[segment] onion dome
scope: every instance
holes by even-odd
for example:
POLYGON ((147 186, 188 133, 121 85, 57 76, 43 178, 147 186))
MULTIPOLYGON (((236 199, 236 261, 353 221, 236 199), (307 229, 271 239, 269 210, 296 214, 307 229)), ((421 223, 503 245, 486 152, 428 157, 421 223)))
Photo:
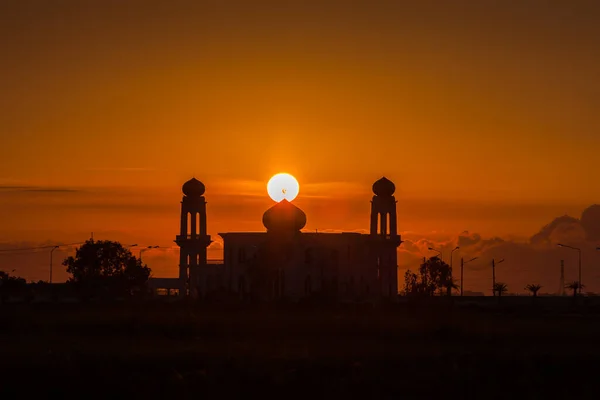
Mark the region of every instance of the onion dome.
POLYGON ((283 200, 267 210, 263 215, 263 225, 266 227, 267 231, 282 232, 298 232, 305 226, 307 221, 305 213, 300 209, 285 199, 283 200))
POLYGON ((182 190, 185 196, 194 197, 198 197, 203 195, 205 191, 205 187, 204 184, 195 178, 193 178, 182 185, 182 190))
POLYGON ((393 182, 389 180, 385 177, 382 178, 375 182, 372 187, 373 192, 378 196, 392 196, 395 191, 395 186, 393 182))

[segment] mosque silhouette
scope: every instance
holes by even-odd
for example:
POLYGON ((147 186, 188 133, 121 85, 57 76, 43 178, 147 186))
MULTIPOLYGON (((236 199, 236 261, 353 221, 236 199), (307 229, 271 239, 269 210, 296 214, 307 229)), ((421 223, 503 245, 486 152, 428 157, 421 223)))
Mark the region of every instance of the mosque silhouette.
POLYGON ((219 233, 223 240, 224 250, 223 260, 216 263, 207 259, 207 247, 213 242, 207 232, 207 215, 204 183, 194 178, 188 181, 182 186, 182 193, 180 231, 175 240, 180 249, 179 278, 152 278, 149 285, 154 292, 160 289, 176 292, 181 297, 205 299, 227 296, 245 299, 250 298, 273 300, 282 298, 293 300, 319 296, 339 300, 370 300, 396 297, 398 292, 397 273, 397 247, 403 242, 397 232, 397 221, 395 191, 395 184, 383 176, 372 185, 374 195, 371 201, 370 234, 350 232, 334 233, 302 232, 308 218, 303 211, 285 199, 265 211, 262 219, 266 232, 235 232, 219 233))

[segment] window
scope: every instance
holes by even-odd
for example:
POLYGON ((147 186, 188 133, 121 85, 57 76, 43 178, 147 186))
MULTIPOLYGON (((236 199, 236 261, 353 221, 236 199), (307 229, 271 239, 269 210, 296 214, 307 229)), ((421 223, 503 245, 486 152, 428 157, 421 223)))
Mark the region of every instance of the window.
POLYGON ((387 228, 385 234, 388 238, 392 233, 392 215, 391 217, 390 213, 387 213, 386 212, 385 217, 387 228))

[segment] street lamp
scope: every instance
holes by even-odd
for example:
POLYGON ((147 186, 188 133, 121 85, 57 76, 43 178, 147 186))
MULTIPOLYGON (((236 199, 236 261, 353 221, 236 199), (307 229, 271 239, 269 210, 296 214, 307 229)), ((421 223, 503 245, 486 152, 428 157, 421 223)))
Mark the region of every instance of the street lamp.
POLYGON ((458 247, 457 245, 450 253, 450 269, 452 269, 452 256, 456 250, 460 249, 459 245, 458 247))
POLYGON ((496 296, 496 290, 495 286, 496 282, 495 275, 495 268, 496 264, 499 264, 505 261, 502 259, 496 263, 494 259, 492 259, 493 282, 492 290, 493 292, 493 296, 496 296))
POLYGON ((454 251, 458 250, 461 247, 457 246, 451 251, 450 268, 451 272, 452 271, 453 261, 453 255, 454 251))
POLYGON ((142 259, 142 253, 150 249, 155 249, 161 247, 157 245, 155 246, 148 246, 144 248, 140 249, 139 256, 140 262, 142 259))
POLYGON ((461 257, 461 261, 460 280, 460 296, 463 296, 464 281, 463 280, 464 265, 477 259, 479 258, 477 257, 475 257, 467 261, 464 261, 463 257, 461 257))
MULTIPOLYGON (((581 295, 582 284, 581 279, 581 250, 582 249, 571 246, 559 243, 557 246, 567 248, 578 251, 578 286, 579 294, 581 295)), ((597 248, 597 250, 600 249, 600 248, 597 248)))
POLYGON ((440 256, 440 260, 443 261, 442 252, 440 250, 430 247, 428 247, 428 250, 437 252, 439 255, 440 256))
MULTIPOLYGON (((453 253, 461 247, 457 246, 451 251, 450 265, 449 274, 451 282, 453 282, 453 253)), ((451 294, 451 288, 452 287, 448 288, 448 292, 447 295, 450 296, 451 294)))
POLYGON ((49 279, 49 283, 52 283, 53 262, 53 252, 61 246, 59 246, 57 245, 52 248, 50 254, 50 266, 49 279))

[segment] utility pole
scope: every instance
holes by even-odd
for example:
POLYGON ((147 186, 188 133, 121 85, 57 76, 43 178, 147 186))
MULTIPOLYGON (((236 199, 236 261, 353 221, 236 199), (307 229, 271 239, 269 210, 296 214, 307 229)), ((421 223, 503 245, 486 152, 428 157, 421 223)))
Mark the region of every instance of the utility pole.
POLYGON ((496 289, 495 284, 496 286, 495 271, 495 265, 504 262, 504 259, 499 260, 497 263, 495 261, 495 259, 492 259, 493 282, 493 296, 496 296, 496 289))
POLYGON ((582 287, 581 276, 581 249, 579 248, 559 243, 557 246, 567 248, 578 251, 578 290, 580 296, 581 294, 582 287))
POLYGON ((50 266, 49 281, 50 285, 52 282, 53 262, 53 251, 60 247, 59 246, 55 246, 51 249, 50 256, 50 266))
POLYGON ((559 294, 562 296, 566 295, 565 294, 565 290, 564 271, 564 260, 561 260, 560 279, 560 283, 559 294))
POLYGON ((579 293, 580 297, 582 293, 582 283, 581 270, 582 266, 581 253, 581 249, 578 249, 578 269, 579 289, 579 293))
MULTIPOLYGON (((454 279, 453 274, 453 253, 461 247, 457 246, 451 251, 450 266, 450 277, 451 283, 453 283, 454 279)), ((447 295, 451 297, 452 285, 447 289, 447 295)))
POLYGON ((463 296, 464 281, 463 276, 464 278, 464 265, 478 259, 478 257, 471 258, 470 260, 466 261, 465 262, 463 257, 461 257, 461 262, 460 281, 460 286, 461 290, 460 291, 460 295, 463 296))
POLYGON ((461 298, 463 296, 464 284, 463 278, 464 268, 464 259, 465 258, 461 257, 460 274, 460 294, 461 298))
POLYGON ((492 266, 493 276, 492 275, 493 282, 492 289, 494 298, 496 296, 495 283, 495 261, 493 258, 492 262, 492 266))

